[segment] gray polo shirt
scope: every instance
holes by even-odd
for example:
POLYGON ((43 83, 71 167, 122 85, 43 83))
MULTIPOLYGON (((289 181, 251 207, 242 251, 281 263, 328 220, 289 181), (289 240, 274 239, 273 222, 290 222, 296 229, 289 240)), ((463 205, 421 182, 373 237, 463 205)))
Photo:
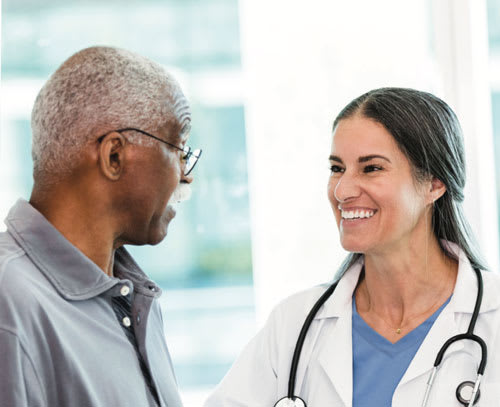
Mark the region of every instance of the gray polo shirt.
POLYGON ((115 254, 114 277, 109 277, 67 240, 36 210, 27 201, 19 200, 6 218, 7 232, 0 234, 0 407, 62 407, 66 406, 91 407, 147 407, 156 405, 147 385, 139 363, 138 353, 141 355, 151 375, 161 406, 176 407, 182 405, 164 336, 161 314, 157 299, 162 291, 144 274, 125 249, 119 248, 115 254), (135 332, 137 350, 127 337, 112 307, 113 296, 131 295, 132 306, 130 322, 135 332))

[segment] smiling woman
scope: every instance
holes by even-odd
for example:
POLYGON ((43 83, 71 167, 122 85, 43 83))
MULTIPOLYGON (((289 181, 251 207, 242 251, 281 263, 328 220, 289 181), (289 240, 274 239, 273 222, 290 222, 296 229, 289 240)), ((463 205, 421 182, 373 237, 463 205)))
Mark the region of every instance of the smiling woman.
MULTIPOLYGON (((342 110, 334 121, 334 134, 332 146, 332 156, 337 145, 354 154, 357 150, 366 151, 365 156, 360 158, 364 165, 364 171, 376 178, 370 185, 385 188, 377 183, 386 181, 385 190, 397 190, 395 182, 400 182, 402 178, 412 183, 404 190, 398 204, 404 203, 407 196, 413 209, 419 198, 411 196, 416 191, 420 195, 425 192, 426 183, 430 182, 433 189, 445 186, 445 191, 435 190, 442 195, 431 197, 433 211, 428 216, 441 250, 450 257, 456 257, 441 240, 454 241, 464 250, 474 268, 484 268, 484 263, 475 244, 470 229, 463 213, 461 203, 464 198, 463 189, 465 185, 465 160, 462 131, 456 115, 446 103, 431 94, 408 89, 384 88, 369 92, 355 99, 342 110), (372 174, 376 169, 366 164, 380 164, 382 176, 372 174), (382 163, 374 157, 381 151, 388 151, 382 163), (368 157, 374 160, 367 163, 368 157)), ((341 273, 358 260, 359 255, 351 254, 342 267, 341 273)), ((336 177, 333 173, 328 185, 335 181, 336 177)), ((332 173, 342 169, 332 168, 332 173)))
POLYGON ((471 407, 479 397, 485 405, 494 405, 500 397, 500 389, 491 385, 499 380, 500 314, 500 278, 496 274, 479 271, 485 268, 470 233, 461 209, 465 179, 465 161, 461 129, 455 114, 447 104, 431 94, 411 89, 383 88, 368 92, 349 103, 334 120, 332 146, 330 154, 331 174, 328 184, 328 197, 336 219, 342 245, 349 253, 334 283, 315 287, 290 297, 275 309, 264 328, 249 344, 205 407, 246 405, 257 406, 376 406, 413 407, 463 404, 471 407), (439 385, 431 391, 426 384, 430 373, 439 385), (486 371, 486 348, 493 351, 486 371), (482 393, 477 392, 483 374, 482 393), (475 342, 481 346, 482 354, 478 354, 475 342))
MULTIPOLYGON (((411 166, 388 131, 379 123, 358 114, 351 118, 343 120, 335 128, 332 149, 332 174, 329 181, 328 194, 339 228, 342 246, 350 252, 365 253, 368 249, 385 250, 401 244, 405 244, 405 240, 411 239, 411 233, 418 233, 415 226, 421 218, 420 228, 425 232, 427 218, 422 216, 427 207, 427 203, 413 181, 411 166)), ((437 193, 445 193, 442 187, 437 193)))

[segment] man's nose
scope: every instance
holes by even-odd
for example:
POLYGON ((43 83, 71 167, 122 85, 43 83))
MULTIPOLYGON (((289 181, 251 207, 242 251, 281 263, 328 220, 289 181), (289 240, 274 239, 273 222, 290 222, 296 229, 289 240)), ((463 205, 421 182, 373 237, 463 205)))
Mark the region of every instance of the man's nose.
POLYGON ((190 175, 183 175, 180 181, 182 183, 190 184, 192 183, 194 179, 193 175, 189 174, 190 175))

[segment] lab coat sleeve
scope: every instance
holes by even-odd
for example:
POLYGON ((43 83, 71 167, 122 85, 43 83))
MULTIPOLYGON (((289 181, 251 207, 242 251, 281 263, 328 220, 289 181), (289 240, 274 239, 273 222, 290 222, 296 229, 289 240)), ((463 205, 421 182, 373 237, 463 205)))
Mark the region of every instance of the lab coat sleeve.
POLYGON ((279 325, 281 321, 279 315, 279 310, 275 309, 271 314, 267 322, 263 328, 247 345, 225 377, 205 403, 203 407, 271 407, 277 402, 277 368, 279 354, 278 339, 279 325))
POLYGON ((40 384, 32 365, 31 361, 25 352, 18 338, 13 332, 0 328, 0 406, 30 407, 46 407, 43 397, 40 384))

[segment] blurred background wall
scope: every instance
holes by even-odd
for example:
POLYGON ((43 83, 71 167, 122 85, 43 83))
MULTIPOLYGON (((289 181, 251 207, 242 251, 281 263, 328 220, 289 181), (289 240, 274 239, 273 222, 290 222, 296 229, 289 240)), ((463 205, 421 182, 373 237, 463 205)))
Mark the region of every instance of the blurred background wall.
POLYGON ((204 148, 203 157, 196 168, 193 198, 182 206, 165 242, 155 247, 130 248, 141 266, 166 290, 162 300, 166 334, 186 407, 198 407, 209 390, 220 380, 237 355, 276 303, 295 291, 330 280, 345 254, 338 244, 337 231, 326 196, 332 118, 353 98, 374 87, 405 86, 430 91, 445 99, 456 111, 464 127, 468 160, 467 213, 491 267, 498 271, 500 179, 497 175, 500 164, 500 0, 312 0, 307 2, 276 0, 2 0, 0 180, 0 215, 2 219, 19 196, 28 199, 32 184, 30 149, 30 115, 33 102, 41 86, 62 61, 78 50, 91 45, 111 45, 127 48, 161 63, 179 79, 193 107, 193 129, 189 145, 204 148))

